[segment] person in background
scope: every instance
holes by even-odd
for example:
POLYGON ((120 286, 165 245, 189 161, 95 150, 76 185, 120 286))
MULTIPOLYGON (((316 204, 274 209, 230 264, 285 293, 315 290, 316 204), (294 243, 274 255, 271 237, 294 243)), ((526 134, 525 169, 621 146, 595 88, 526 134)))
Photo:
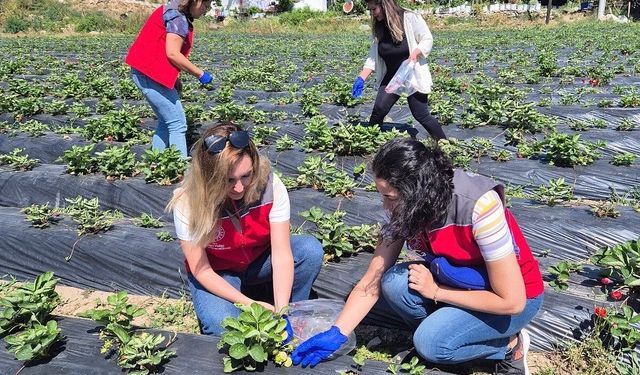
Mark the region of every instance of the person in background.
MULTIPOLYGON (((291 302, 308 299, 312 285, 319 273, 323 260, 323 250, 319 241, 311 235, 290 235, 290 204, 287 190, 278 176, 271 171, 269 161, 259 154, 248 133, 236 125, 222 124, 206 130, 193 147, 191 165, 181 185, 175 190, 166 210, 173 210, 175 228, 184 254, 189 286, 196 314, 200 322, 203 333, 219 335, 223 329, 220 324, 225 317, 238 317, 239 311, 233 303, 249 304, 256 302, 274 312, 279 312, 291 302), (274 305, 264 301, 256 301, 241 292, 242 285, 266 284, 270 280, 273 284, 274 305)), ((289 339, 293 333, 288 323, 289 339)))
POLYGON ((152 150, 163 150, 171 145, 175 146, 183 156, 187 158, 186 132, 187 128, 186 117, 180 99, 181 84, 179 77, 180 71, 186 71, 198 79, 202 85, 211 84, 213 79, 212 75, 193 64, 188 58, 193 46, 193 20, 205 15, 211 6, 211 0, 172 0, 154 11, 145 23, 126 56, 125 63, 130 66, 133 81, 151 106, 158 119, 157 127, 152 139, 152 150))
POLYGON ((417 91, 407 98, 409 107, 414 118, 426 129, 433 139, 437 140, 446 138, 444 131, 438 121, 430 113, 428 105, 428 95, 431 91, 432 79, 426 59, 432 49, 433 39, 425 20, 418 13, 401 8, 392 0, 368 0, 367 5, 371 15, 373 40, 368 57, 361 72, 353 84, 352 93, 353 97, 360 97, 364 89, 365 81, 374 70, 376 72, 377 94, 369 122, 369 126, 374 125, 382 126, 385 117, 401 96, 391 93, 387 93, 385 89, 403 62, 407 59, 416 63, 416 69, 419 73, 417 91))
POLYGON ((450 161, 436 145, 428 146, 419 141, 406 138, 397 138, 381 146, 372 163, 375 184, 382 197, 384 209, 389 213, 389 221, 383 225, 379 242, 365 274, 352 291, 334 326, 299 345, 292 354, 293 363, 314 366, 338 349, 382 295, 394 312, 401 317, 414 332, 413 341, 417 353, 427 361, 437 364, 456 364, 482 358, 496 361, 496 374, 529 374, 526 361, 530 340, 525 328, 542 306, 544 287, 539 267, 514 217, 504 204, 504 187, 490 178, 453 169, 450 161), (425 259, 436 256, 462 268, 472 266, 485 269, 489 279, 483 289, 472 290, 446 285, 438 273, 432 274, 424 261, 395 264, 406 240, 408 248, 421 254, 425 259))

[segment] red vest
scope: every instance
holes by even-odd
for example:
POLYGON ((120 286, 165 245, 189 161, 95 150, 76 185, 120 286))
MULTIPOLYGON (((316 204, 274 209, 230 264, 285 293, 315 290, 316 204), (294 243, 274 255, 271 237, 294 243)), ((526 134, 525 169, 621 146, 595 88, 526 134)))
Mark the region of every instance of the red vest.
MULTIPOLYGON (((164 6, 161 6, 153 12, 146 22, 130 49, 125 59, 126 64, 139 71, 154 81, 172 90, 179 75, 180 70, 169 61, 166 54, 166 28, 163 20, 164 6)), ((192 47, 193 39, 193 28, 190 26, 188 35, 181 48, 181 53, 188 58, 192 47)))
MULTIPOLYGON (((452 264, 471 266, 482 265, 484 260, 472 232, 472 221, 473 209, 478 199, 490 190, 496 190, 504 201, 503 187, 491 179, 480 175, 472 175, 460 170, 454 170, 454 191, 445 222, 420 233, 406 242, 411 249, 419 251, 429 251, 438 256, 445 256, 452 264)), ((533 298, 543 293, 544 286, 538 263, 534 257, 514 217, 509 210, 505 207, 505 217, 511 233, 518 262, 524 280, 527 298, 533 298)))
MULTIPOLYGON (((212 239, 205 249, 211 266, 214 271, 222 271, 243 272, 254 261, 270 248, 270 227, 269 216, 273 203, 273 176, 271 175, 267 183, 265 190, 257 201, 240 209, 235 225, 230 214, 223 211, 219 218, 218 227, 212 239), (235 228, 239 222, 239 229, 235 228)), ((191 272, 188 265, 185 259, 186 271, 191 272)))

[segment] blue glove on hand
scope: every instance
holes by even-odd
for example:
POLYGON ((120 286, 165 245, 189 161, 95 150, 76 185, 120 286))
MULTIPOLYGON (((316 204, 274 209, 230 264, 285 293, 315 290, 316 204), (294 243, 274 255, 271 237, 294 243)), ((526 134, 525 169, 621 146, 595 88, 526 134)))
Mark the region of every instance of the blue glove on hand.
POLYGON ((365 83, 364 79, 361 78, 363 77, 358 76, 355 81, 352 87, 352 96, 355 98, 359 98, 362 94, 364 87, 364 83, 365 83))
POLYGON ((211 74, 209 72, 205 71, 204 71, 202 75, 199 79, 199 80, 202 85, 209 84, 212 82, 213 78, 211 74))
POLYGON ((285 329, 287 333, 287 337, 283 342, 283 344, 287 344, 288 343, 294 338, 294 334, 292 326, 290 321, 287 315, 283 315, 282 318, 286 321, 286 325, 285 329))
POLYGON ((298 346, 294 351, 291 356, 294 365, 302 364, 303 369, 309 365, 313 368, 321 361, 328 357, 342 346, 346 342, 348 338, 340 332, 339 328, 333 325, 329 330, 319 333, 310 338, 298 346))

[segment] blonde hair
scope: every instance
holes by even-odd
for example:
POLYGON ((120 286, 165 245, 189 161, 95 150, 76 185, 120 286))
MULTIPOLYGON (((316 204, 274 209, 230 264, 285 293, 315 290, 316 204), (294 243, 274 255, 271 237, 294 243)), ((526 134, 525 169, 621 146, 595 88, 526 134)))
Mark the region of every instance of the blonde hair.
POLYGON ((243 199, 245 206, 259 199, 267 184, 270 172, 270 162, 265 158, 260 156, 254 143, 250 140, 249 146, 243 149, 235 148, 228 142, 223 150, 217 154, 210 154, 204 146, 204 141, 208 136, 215 135, 227 137, 231 132, 243 130, 239 126, 232 124, 221 124, 206 130, 194 145, 192 151, 192 161, 183 181, 166 207, 167 212, 173 210, 178 204, 189 212, 188 228, 190 236, 194 238, 193 242, 200 246, 205 247, 210 242, 213 231, 217 228, 219 215, 228 197, 228 174, 241 159, 244 155, 248 155, 252 161, 253 172, 251 181, 245 190, 243 199))
POLYGON ((380 6, 384 15, 384 20, 379 22, 371 14, 371 25, 372 35, 380 40, 383 34, 383 27, 387 27, 391 34, 394 43, 399 43, 403 41, 404 37, 403 19, 401 17, 403 16, 404 10, 396 4, 394 0, 368 0, 367 3, 374 3, 380 6))

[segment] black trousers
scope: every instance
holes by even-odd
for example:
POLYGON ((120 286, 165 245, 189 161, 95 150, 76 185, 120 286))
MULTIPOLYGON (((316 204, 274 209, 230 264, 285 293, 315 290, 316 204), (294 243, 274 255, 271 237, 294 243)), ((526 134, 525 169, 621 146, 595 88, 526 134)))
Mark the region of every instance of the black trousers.
MULTIPOLYGON (((429 133, 434 140, 446 139, 445 133, 436 118, 431 115, 428 104, 428 94, 417 92, 407 98, 409 107, 413 116, 429 133)), ((379 88, 368 125, 377 125, 381 126, 385 117, 390 111, 394 104, 399 100, 400 96, 393 94, 385 93, 386 84, 379 88)))

